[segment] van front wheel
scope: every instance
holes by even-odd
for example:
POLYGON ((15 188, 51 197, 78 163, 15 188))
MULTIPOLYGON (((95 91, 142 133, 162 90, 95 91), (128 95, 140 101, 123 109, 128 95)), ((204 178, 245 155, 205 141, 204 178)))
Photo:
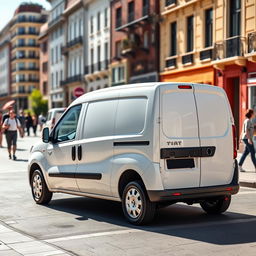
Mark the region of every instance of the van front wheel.
POLYGON ((230 195, 226 195, 221 197, 210 199, 208 199, 200 203, 201 206, 204 211, 210 214, 220 214, 224 212, 228 209, 231 202, 231 197, 230 195))
POLYGON ((51 200, 52 196, 52 192, 49 191, 46 183, 42 174, 40 170, 35 170, 32 175, 31 180, 31 186, 32 194, 34 199, 37 204, 48 204, 51 200))
POLYGON ((122 206, 125 217, 127 218, 129 222, 136 225, 140 225, 151 222, 152 221, 155 215, 156 206, 155 203, 151 202, 149 199, 144 187, 143 183, 140 181, 134 181, 127 184, 123 192, 122 199, 122 206))

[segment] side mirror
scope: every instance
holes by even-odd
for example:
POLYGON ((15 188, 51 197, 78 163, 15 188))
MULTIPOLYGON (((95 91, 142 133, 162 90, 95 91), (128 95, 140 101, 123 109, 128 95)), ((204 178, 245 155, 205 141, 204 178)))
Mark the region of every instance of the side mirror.
POLYGON ((42 136, 42 140, 44 143, 48 143, 50 140, 49 129, 50 128, 46 127, 43 129, 42 136))

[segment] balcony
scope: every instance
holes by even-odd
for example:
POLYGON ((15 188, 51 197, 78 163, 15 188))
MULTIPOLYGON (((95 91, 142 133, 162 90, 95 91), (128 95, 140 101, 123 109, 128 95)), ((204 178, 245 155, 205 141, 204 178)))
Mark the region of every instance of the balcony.
POLYGON ((194 59, 194 54, 190 54, 192 53, 188 54, 182 56, 182 64, 185 65, 191 65, 193 63, 194 59))
POLYGON ((24 79, 26 78, 22 79, 16 79, 12 80, 12 83, 38 83, 39 81, 39 79, 35 78, 37 79, 31 78, 24 79))
POLYGON ((12 39, 17 36, 26 35, 33 35, 38 36, 39 34, 39 32, 35 31, 30 31, 26 32, 17 32, 11 35, 11 39, 12 39))
POLYGON ((143 61, 137 61, 131 64, 131 76, 138 76, 144 74, 150 73, 156 71, 155 66, 153 62, 143 61))
POLYGON ((212 55, 213 51, 213 48, 212 47, 210 48, 207 49, 207 48, 201 51, 200 52, 200 59, 202 62, 212 60, 213 54, 212 55))
POLYGON ((32 59, 39 59, 39 56, 29 55, 27 56, 18 56, 20 57, 15 56, 11 58, 11 61, 19 60, 32 59))
POLYGON ((68 51, 76 46, 81 45, 82 45, 83 41, 83 37, 81 36, 79 36, 68 42, 67 42, 66 46, 63 46, 61 52, 62 50, 62 54, 64 55, 67 54, 68 51))
POLYGON ((14 68, 13 67, 12 72, 27 71, 39 71, 39 68, 37 67, 21 67, 17 68, 14 68))
POLYGON ((135 40, 128 39, 124 39, 123 41, 122 39, 121 48, 121 53, 123 57, 125 57, 134 56, 135 54, 136 49, 138 46, 138 42, 137 44, 135 40))
POLYGON ((99 77, 103 77, 108 75, 108 70, 109 60, 105 60, 103 61, 95 63, 97 64, 90 65, 85 67, 85 74, 87 77, 87 79, 89 75, 90 76, 95 77, 93 76, 99 77))
POLYGON ((47 20, 46 18, 34 19, 29 18, 25 17, 18 17, 18 18, 14 20, 12 25, 20 23, 42 23, 42 24, 46 22, 47 20))
POLYGON ((62 85, 66 85, 74 83, 82 83, 83 81, 83 76, 80 74, 77 75, 69 77, 64 81, 61 81, 61 85, 64 86, 62 85))
POLYGON ((177 64, 177 56, 173 56, 166 58, 165 63, 165 65, 166 69, 172 69, 176 68, 177 64))
POLYGON ((49 30, 53 28, 61 22, 65 21, 64 20, 64 17, 61 15, 57 16, 57 17, 53 19, 48 22, 48 26, 49 30))
POLYGON ((253 32, 248 34, 248 53, 245 54, 246 58, 247 56, 249 60, 253 62, 256 62, 256 32, 253 32))
POLYGON ((241 66, 245 66, 246 64, 246 60, 244 56, 245 52, 244 53, 245 45, 245 38, 240 36, 234 36, 236 37, 229 38, 224 41, 215 43, 213 51, 213 56, 214 60, 213 63, 215 68, 223 70, 224 69, 226 65, 231 65, 233 64, 241 66))
POLYGON ((12 48, 12 50, 18 48, 29 47, 27 48, 31 47, 34 48, 34 47, 38 48, 39 46, 39 44, 16 44, 18 45, 14 45, 12 48))
POLYGON ((176 5, 176 0, 166 0, 165 2, 165 6, 168 7, 172 7, 172 6, 176 5))

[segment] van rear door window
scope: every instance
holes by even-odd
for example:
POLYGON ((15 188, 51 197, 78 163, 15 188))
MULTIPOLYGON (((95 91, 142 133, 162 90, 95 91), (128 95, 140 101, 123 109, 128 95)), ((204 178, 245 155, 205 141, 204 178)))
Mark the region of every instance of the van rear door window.
POLYGON ((116 122, 115 135, 128 135, 139 134, 143 131, 145 124, 146 113, 147 107, 147 98, 143 97, 139 97, 137 98, 126 98, 120 99, 118 105, 116 118, 116 122))

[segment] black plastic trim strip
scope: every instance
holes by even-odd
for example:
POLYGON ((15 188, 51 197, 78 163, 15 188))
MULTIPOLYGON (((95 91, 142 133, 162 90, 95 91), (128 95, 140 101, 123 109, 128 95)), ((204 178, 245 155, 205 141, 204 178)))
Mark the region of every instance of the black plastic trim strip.
POLYGON ((67 178, 71 178, 86 179, 91 179, 100 180, 102 178, 102 174, 100 173, 73 173, 69 172, 71 173, 49 173, 49 177, 67 178))
POLYGON ((161 159, 174 158, 179 158, 192 157, 190 158, 199 157, 213 157, 215 153, 216 149, 216 147, 214 146, 207 146, 205 147, 195 147, 177 148, 162 148, 160 151, 160 155, 161 159))
POLYGON ((119 142, 114 142, 113 145, 116 146, 147 146, 151 143, 148 141, 121 141, 119 142))

